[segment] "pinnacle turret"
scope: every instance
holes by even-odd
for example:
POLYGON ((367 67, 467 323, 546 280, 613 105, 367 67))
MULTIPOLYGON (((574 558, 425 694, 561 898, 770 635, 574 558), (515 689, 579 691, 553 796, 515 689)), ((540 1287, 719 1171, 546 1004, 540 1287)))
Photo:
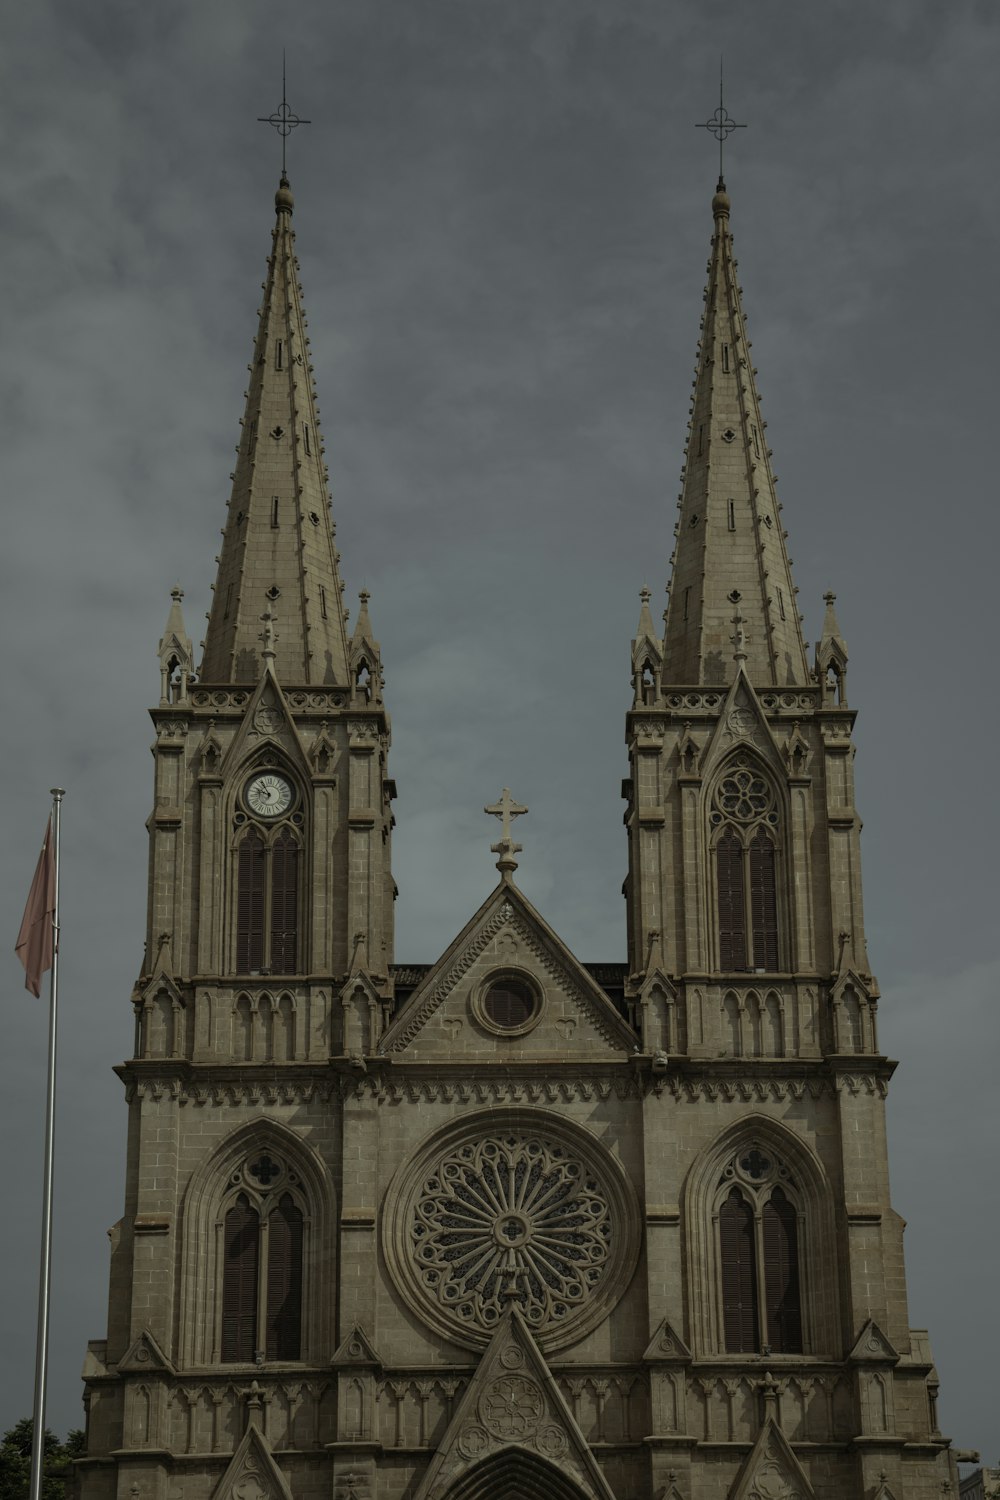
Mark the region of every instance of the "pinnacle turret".
POLYGON ((268 608, 281 622, 274 640, 273 668, 283 684, 349 684, 349 658, 317 403, 291 221, 295 202, 284 172, 275 197, 276 223, 260 311, 237 460, 200 674, 204 682, 257 681, 263 666, 260 637, 262 613, 268 608))
POLYGON ((734 614, 739 614, 743 666, 756 685, 804 685, 810 680, 780 513, 746 333, 729 224, 730 200, 721 177, 712 204, 714 231, 682 487, 664 640, 663 682, 673 684, 731 683, 735 669, 732 641, 734 614))

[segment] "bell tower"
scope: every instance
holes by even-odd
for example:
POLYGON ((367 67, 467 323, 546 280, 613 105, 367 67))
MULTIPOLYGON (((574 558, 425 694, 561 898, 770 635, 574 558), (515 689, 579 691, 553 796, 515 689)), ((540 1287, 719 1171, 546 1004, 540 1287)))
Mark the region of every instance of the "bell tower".
POLYGON ((164 1453, 184 1450, 176 1426, 180 1403, 220 1445, 264 1423, 248 1370, 326 1365, 335 1342, 336 1190, 331 1168, 342 1136, 336 1105, 336 1069, 371 1051, 391 1002, 394 886, 391 871, 390 721, 383 699, 382 660, 363 593, 356 628, 348 634, 292 220, 293 194, 282 174, 236 461, 200 669, 182 617, 182 591, 176 587, 159 649, 160 699, 156 708, 146 956, 134 992, 134 1055, 119 1068, 130 1107, 125 1211, 113 1234, 108 1338, 90 1345, 85 1373, 90 1455, 120 1454, 111 1490, 100 1458, 81 1463, 82 1493, 128 1495, 164 1476, 164 1453), (224 1378, 204 1397, 195 1373, 208 1367, 224 1378))
MULTIPOLYGON (((161 645, 161 703, 155 713, 156 807, 151 821, 152 869, 147 953, 154 958, 167 938, 177 973, 246 991, 260 1035, 253 1046, 265 1046, 261 1009, 251 990, 272 988, 277 975, 301 987, 300 1028, 314 976, 345 975, 360 937, 373 970, 386 977, 392 960, 391 785, 387 773, 389 722, 383 701, 381 661, 364 594, 353 638, 348 638, 313 370, 292 224, 293 196, 284 174, 275 199, 276 215, 235 468, 200 670, 193 678, 191 645, 184 632, 178 589, 161 645)), ((195 1000, 180 1019, 200 1057, 224 1055, 226 1045, 195 1000)), ((292 1055, 307 1050, 304 1031, 292 1055)))
POLYGON ((895 1065, 881 1053, 876 1018, 879 990, 868 961, 862 904, 860 833, 853 778, 855 712, 846 699, 847 652, 830 595, 814 665, 808 663, 734 259, 728 195, 721 177, 712 202, 713 232, 663 633, 658 632, 645 588, 632 653, 633 703, 626 722, 631 774, 625 784, 629 860, 626 884, 630 1004, 656 1082, 646 1108, 646 1201, 676 1205, 684 1249, 650 1236, 650 1321, 661 1315, 686 1341, 701 1417, 688 1418, 688 1431, 757 1440, 745 1474, 773 1463, 788 1484, 805 1481, 790 1455, 777 1456, 778 1431, 843 1447, 808 1474, 852 1495, 923 1494, 925 1479, 905 1478, 904 1445, 925 1444, 929 1484, 955 1481, 933 1411, 936 1380, 924 1333, 908 1328, 900 1220, 890 1203, 884 1101, 895 1065), (675 1101, 669 1130, 649 1105, 658 1094, 675 1101), (778 1389, 797 1390, 797 1415, 778 1401, 778 1389), (812 1397, 821 1390, 831 1398, 825 1416, 812 1397))

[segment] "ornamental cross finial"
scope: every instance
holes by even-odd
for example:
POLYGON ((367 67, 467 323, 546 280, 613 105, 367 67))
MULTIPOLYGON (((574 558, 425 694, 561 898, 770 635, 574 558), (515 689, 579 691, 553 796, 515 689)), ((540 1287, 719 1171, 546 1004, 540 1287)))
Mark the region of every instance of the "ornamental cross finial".
POLYGON ((512 857, 522 851, 523 846, 513 840, 511 829, 512 819, 525 814, 529 811, 528 807, 514 803, 509 788, 503 787, 501 796, 495 804, 484 806, 484 812, 501 819, 502 830, 499 842, 491 845, 491 852, 498 854, 497 867, 506 879, 513 870, 517 868, 517 861, 512 857))
POLYGON ((291 131, 299 125, 311 123, 310 120, 299 117, 289 108, 286 97, 285 54, 283 49, 282 64, 282 103, 269 117, 257 117, 258 122, 267 123, 277 130, 282 139, 282 177, 286 176, 286 140, 291 131))
POLYGON ((735 129, 747 128, 745 123, 737 122, 728 115, 723 102, 723 60, 720 55, 720 94, 719 105, 707 121, 697 123, 695 128, 705 128, 713 134, 719 143, 719 181, 721 187, 723 180, 723 143, 735 129))

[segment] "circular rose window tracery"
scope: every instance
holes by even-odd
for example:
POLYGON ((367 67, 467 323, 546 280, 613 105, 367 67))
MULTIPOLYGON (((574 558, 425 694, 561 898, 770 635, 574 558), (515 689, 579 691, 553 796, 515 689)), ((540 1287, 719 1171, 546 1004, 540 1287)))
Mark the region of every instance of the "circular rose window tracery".
POLYGON ((423 1319, 463 1343, 481 1347, 512 1302, 548 1348, 573 1342, 600 1321, 623 1290, 636 1261, 638 1219, 633 1190, 616 1162, 581 1131, 533 1111, 501 1112, 457 1122, 418 1152, 415 1161, 399 1173, 390 1190, 384 1230, 387 1259, 423 1319))

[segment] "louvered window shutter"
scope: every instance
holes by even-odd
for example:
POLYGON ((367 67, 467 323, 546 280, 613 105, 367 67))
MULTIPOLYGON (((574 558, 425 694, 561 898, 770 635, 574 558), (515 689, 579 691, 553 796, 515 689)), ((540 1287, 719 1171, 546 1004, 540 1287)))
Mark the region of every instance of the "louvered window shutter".
POLYGON ((722 971, 743 971, 746 966, 746 948, 743 852, 740 840, 731 828, 724 833, 717 846, 717 869, 720 965, 722 971))
POLYGON ((753 1210, 737 1188, 733 1188, 723 1205, 720 1214, 721 1261, 725 1350, 732 1353, 755 1352, 758 1348, 758 1302, 755 1230, 753 1210))
POLYGON ((750 870, 751 907, 753 930, 753 967, 773 971, 779 967, 776 887, 774 846, 762 829, 758 829, 750 845, 749 858, 750 870))
POLYGON ((803 1351, 798 1255, 797 1217, 794 1207, 780 1188, 776 1188, 764 1208, 762 1217, 767 1330, 769 1344, 774 1352, 799 1353, 803 1351))
POLYGON ((268 1359, 295 1360, 300 1358, 301 1333, 303 1216, 290 1196, 286 1193, 269 1217, 268 1230, 267 1310, 266 1319, 266 1353, 268 1359))
POLYGON ((272 973, 289 974, 297 971, 298 869, 299 845, 290 831, 286 828, 273 844, 271 855, 271 955, 270 968, 272 973))
POLYGON ((263 840, 256 829, 250 829, 239 845, 238 867, 236 968, 238 973, 252 973, 264 968, 265 853, 263 840))
POLYGON ((223 1362, 253 1362, 256 1340, 259 1248, 259 1218, 245 1195, 241 1195, 225 1217, 224 1232, 223 1304, 221 1349, 223 1362))

